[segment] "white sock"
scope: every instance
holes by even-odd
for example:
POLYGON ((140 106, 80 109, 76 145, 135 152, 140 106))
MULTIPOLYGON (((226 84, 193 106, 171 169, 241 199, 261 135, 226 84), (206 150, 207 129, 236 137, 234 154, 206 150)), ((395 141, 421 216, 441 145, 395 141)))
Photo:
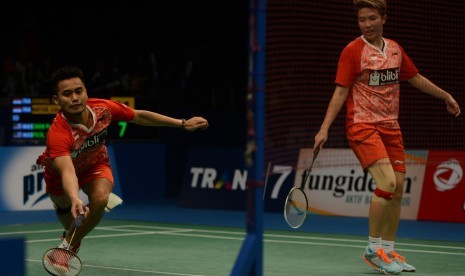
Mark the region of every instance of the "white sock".
POLYGON ((381 237, 373 237, 369 236, 369 248, 371 252, 375 252, 379 249, 382 248, 382 242, 381 237))
POLYGON ((394 241, 392 241, 382 240, 382 246, 384 250, 386 253, 390 253, 390 252, 394 251, 394 241))

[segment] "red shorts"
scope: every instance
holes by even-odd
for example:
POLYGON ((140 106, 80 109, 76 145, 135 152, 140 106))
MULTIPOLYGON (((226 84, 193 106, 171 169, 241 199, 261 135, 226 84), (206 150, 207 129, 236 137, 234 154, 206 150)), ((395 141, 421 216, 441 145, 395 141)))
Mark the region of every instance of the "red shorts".
POLYGON ((346 132, 348 143, 360 162, 364 170, 377 161, 384 158, 389 158, 394 171, 406 173, 405 155, 401 131, 397 128, 387 128, 371 124, 356 124, 349 127, 346 132))
MULTIPOLYGON (((100 178, 106 178, 112 182, 110 183, 114 183, 111 167, 108 163, 101 162, 94 165, 78 176, 79 187, 81 187, 95 179, 100 178)), ((46 170, 44 177, 46 185, 46 192, 51 195, 55 196, 59 196, 65 194, 62 185, 61 176, 54 171, 46 170)))

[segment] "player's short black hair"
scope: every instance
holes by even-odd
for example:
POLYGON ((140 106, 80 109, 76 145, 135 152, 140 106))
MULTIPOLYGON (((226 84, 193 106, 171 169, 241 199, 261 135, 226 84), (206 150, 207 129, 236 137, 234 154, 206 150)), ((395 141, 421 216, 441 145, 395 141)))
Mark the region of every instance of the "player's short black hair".
POLYGON ((58 69, 52 74, 51 79, 51 84, 50 82, 53 92, 55 95, 58 91, 58 84, 60 81, 68 79, 77 77, 80 78, 83 83, 85 83, 84 79, 84 75, 83 72, 80 68, 72 66, 66 66, 58 69))
POLYGON ((354 7, 357 12, 359 10, 363 8, 373 8, 379 11, 380 15, 382 16, 386 15, 387 7, 386 1, 384 0, 353 0, 354 7))

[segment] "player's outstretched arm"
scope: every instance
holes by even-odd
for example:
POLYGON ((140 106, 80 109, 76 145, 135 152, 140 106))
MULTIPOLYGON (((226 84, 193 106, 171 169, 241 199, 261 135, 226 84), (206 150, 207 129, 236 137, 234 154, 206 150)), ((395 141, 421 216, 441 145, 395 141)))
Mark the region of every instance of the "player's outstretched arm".
POLYGON ((321 149, 327 140, 328 136, 329 129, 332 124, 340 111, 347 97, 349 90, 349 88, 337 85, 334 92, 331 100, 328 106, 325 117, 318 133, 316 134, 313 149, 314 152, 318 149, 321 149))
POLYGON ((135 118, 130 122, 137 124, 147 126, 154 126, 175 127, 179 127, 184 129, 188 131, 193 131, 199 129, 206 129, 209 125, 207 120, 201 117, 193 117, 187 120, 183 119, 178 119, 167 116, 157 113, 149 111, 143 110, 135 110, 135 118))
POLYGON ((74 218, 76 218, 78 214, 83 214, 87 212, 84 209, 84 205, 82 201, 79 197, 79 189, 78 178, 77 178, 72 160, 70 156, 58 156, 53 161, 53 166, 58 172, 61 176, 63 189, 71 204, 71 212, 74 218))
POLYGON ((418 74, 407 81, 418 89, 428 94, 445 101, 448 112, 455 116, 455 117, 459 116, 461 112, 458 104, 452 96, 448 93, 442 89, 437 86, 429 80, 423 76, 418 74))

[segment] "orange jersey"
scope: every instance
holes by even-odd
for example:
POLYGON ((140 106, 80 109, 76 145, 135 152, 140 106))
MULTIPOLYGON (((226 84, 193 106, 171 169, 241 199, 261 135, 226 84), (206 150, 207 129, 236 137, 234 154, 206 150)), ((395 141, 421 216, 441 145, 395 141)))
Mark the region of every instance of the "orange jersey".
POLYGON ((399 128, 398 122, 400 81, 407 80, 418 74, 418 70, 399 44, 392 40, 388 39, 383 39, 385 44, 383 51, 367 42, 363 36, 357 38, 346 46, 342 52, 339 60, 336 80, 336 84, 350 88, 346 103, 347 112, 346 115, 346 127, 359 123, 382 124, 387 127, 392 128, 399 128))
POLYGON ((135 115, 135 111, 131 108, 123 104, 110 100, 88 98, 87 107, 91 112, 93 119, 93 125, 90 129, 80 124, 75 124, 67 120, 61 110, 55 117, 48 131, 47 136, 46 149, 42 155, 38 157, 37 164, 45 165, 45 170, 46 178, 52 178, 59 177, 58 173, 50 167, 51 161, 55 158, 61 156, 71 156, 77 176, 79 176, 89 168, 98 163, 103 162, 109 164, 105 141, 107 133, 107 128, 112 121, 129 121, 133 119, 135 115))

